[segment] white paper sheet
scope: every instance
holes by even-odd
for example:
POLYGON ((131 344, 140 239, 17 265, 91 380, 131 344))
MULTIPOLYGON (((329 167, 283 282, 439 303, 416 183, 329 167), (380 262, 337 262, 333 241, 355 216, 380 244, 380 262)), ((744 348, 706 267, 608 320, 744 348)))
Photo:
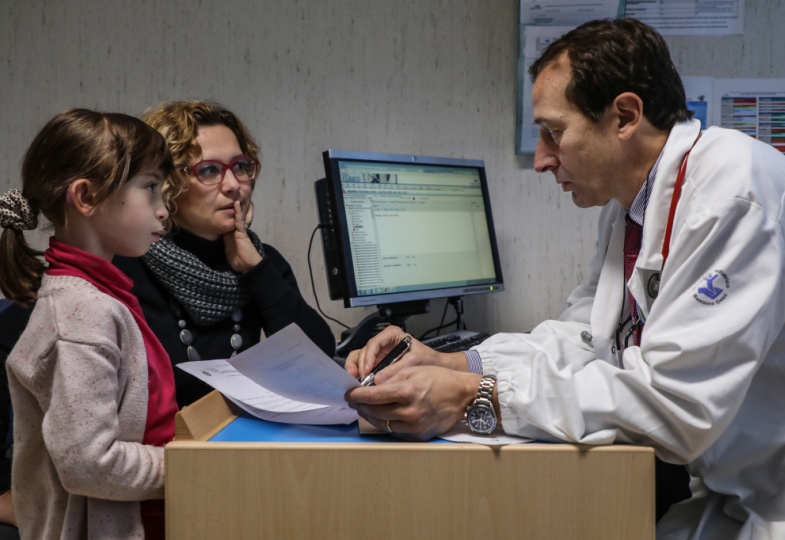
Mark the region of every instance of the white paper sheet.
POLYGON ((620 0, 575 0, 571 1, 557 0, 520 0, 519 29, 518 102, 516 117, 516 154, 534 154, 539 137, 539 129, 533 122, 533 114, 531 100, 532 84, 528 75, 529 66, 537 59, 548 44, 570 30, 583 23, 594 19, 613 18, 624 16, 624 2, 620 0))
POLYGON ((745 4, 743 0, 726 0, 709 2, 700 0, 626 0, 626 17, 635 18, 653 27, 663 35, 727 35, 744 33, 744 14, 745 4))
POLYGON ((522 86, 519 92, 519 98, 518 109, 520 121, 518 128, 518 138, 516 151, 520 154, 534 154, 539 138, 539 128, 534 122, 531 96, 533 84, 528 75, 528 70, 531 65, 540 55, 551 42, 557 39, 573 28, 566 26, 528 26, 520 29, 522 33, 521 44, 521 78, 519 82, 522 86))
POLYGON ((292 400, 275 393, 251 380, 237 370, 225 360, 202 361, 181 363, 176 366, 189 373, 219 391, 245 411, 261 419, 283 423, 328 425, 329 424, 348 424, 358 419, 356 412, 344 405, 336 407, 292 400))
POLYGON ((465 421, 461 421, 445 433, 439 436, 438 438, 460 443, 469 443, 482 444, 490 446, 499 446, 513 444, 519 444, 532 442, 533 440, 528 438, 512 436, 505 434, 502 429, 498 428, 488 436, 479 435, 472 432, 465 421))
POLYGON ((296 324, 292 323, 265 340, 227 361, 248 378, 275 393, 296 401, 341 407, 347 406, 343 395, 351 388, 359 386, 359 382, 316 346, 296 324))
POLYGON ((563 0, 520 0, 520 24, 529 25, 553 25, 577 26, 590 20, 608 18, 614 18, 622 16, 624 12, 623 2, 619 0, 593 0, 589 2, 582 0, 567 1, 563 0))

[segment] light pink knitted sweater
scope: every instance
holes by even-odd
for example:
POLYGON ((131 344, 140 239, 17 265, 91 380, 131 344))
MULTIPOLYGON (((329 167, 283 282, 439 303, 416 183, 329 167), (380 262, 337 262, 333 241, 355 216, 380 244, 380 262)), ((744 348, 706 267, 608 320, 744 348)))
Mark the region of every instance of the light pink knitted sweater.
POLYGON ((34 539, 64 538, 115 539, 144 537, 138 501, 163 497, 164 477, 164 449, 141 444, 145 429, 148 385, 146 355, 141 333, 128 309, 81 278, 44 276, 38 299, 27 328, 7 360, 7 367, 14 414, 14 450, 12 484, 16 512, 22 537, 34 539))

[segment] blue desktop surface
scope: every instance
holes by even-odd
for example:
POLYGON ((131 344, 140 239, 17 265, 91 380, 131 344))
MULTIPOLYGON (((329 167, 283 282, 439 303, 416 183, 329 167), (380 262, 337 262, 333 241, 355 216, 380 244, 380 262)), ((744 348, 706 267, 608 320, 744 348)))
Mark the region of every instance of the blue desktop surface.
MULTIPOLYGON (((360 434, 357 422, 347 425, 314 425, 288 424, 265 421, 252 416, 246 413, 236 419, 211 438, 210 442, 340 442, 347 443, 370 442, 406 442, 388 435, 380 434, 364 435, 360 434)), ((435 439, 429 442, 438 443, 450 443, 442 439, 435 439)))

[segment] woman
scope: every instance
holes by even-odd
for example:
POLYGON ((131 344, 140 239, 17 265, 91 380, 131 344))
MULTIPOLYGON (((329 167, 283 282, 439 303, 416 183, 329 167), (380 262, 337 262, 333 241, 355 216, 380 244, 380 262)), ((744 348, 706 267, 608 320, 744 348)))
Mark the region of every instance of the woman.
MULTIPOLYGON (((329 326, 302 298, 291 267, 276 249, 262 242, 250 229, 253 213, 251 197, 260 168, 257 146, 235 114, 216 104, 203 102, 164 102, 146 111, 141 118, 161 133, 169 145, 177 174, 187 179, 187 190, 174 198, 171 233, 155 244, 142 259, 115 258, 114 263, 134 280, 134 294, 138 297, 148 323, 164 346, 175 365, 189 360, 227 358, 258 343, 262 332, 268 336, 294 322, 331 358, 335 350, 335 340, 329 326)), ((174 369, 179 407, 190 404, 212 390, 207 385, 179 369, 174 369)))

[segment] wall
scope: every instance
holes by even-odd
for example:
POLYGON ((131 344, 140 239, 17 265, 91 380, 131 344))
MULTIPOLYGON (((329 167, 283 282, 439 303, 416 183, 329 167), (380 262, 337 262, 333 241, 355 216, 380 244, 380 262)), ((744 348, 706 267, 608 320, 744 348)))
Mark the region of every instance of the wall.
MULTIPOLYGON (((262 175, 254 197, 257 214, 254 227, 264 240, 278 247, 292 264, 305 298, 314 306, 306 257, 310 236, 317 222, 312 183, 324 174, 320 153, 327 148, 466 157, 486 161, 507 291, 465 300, 469 328, 496 331, 529 330, 541 319, 558 315, 568 292, 579 280, 592 253, 597 210, 577 210, 549 176, 533 172, 531 158, 514 155, 517 33, 517 0, 167 0, 74 0, 68 1, 0 0, 0 193, 18 184, 20 159, 39 127, 63 108, 78 106, 136 114, 163 99, 206 99, 219 101, 244 119, 263 151, 262 175)), ((785 1, 747 1, 746 35, 710 38, 685 37, 669 38, 677 66, 684 75, 785 77, 785 1)), ((327 313, 352 325, 371 310, 345 308, 328 298, 318 237, 311 255, 317 297, 327 313)), ((439 319, 444 302, 433 302, 431 316, 411 321, 411 329, 421 331, 439 319)), ((46 235, 34 233, 30 241, 42 246, 46 235)))

